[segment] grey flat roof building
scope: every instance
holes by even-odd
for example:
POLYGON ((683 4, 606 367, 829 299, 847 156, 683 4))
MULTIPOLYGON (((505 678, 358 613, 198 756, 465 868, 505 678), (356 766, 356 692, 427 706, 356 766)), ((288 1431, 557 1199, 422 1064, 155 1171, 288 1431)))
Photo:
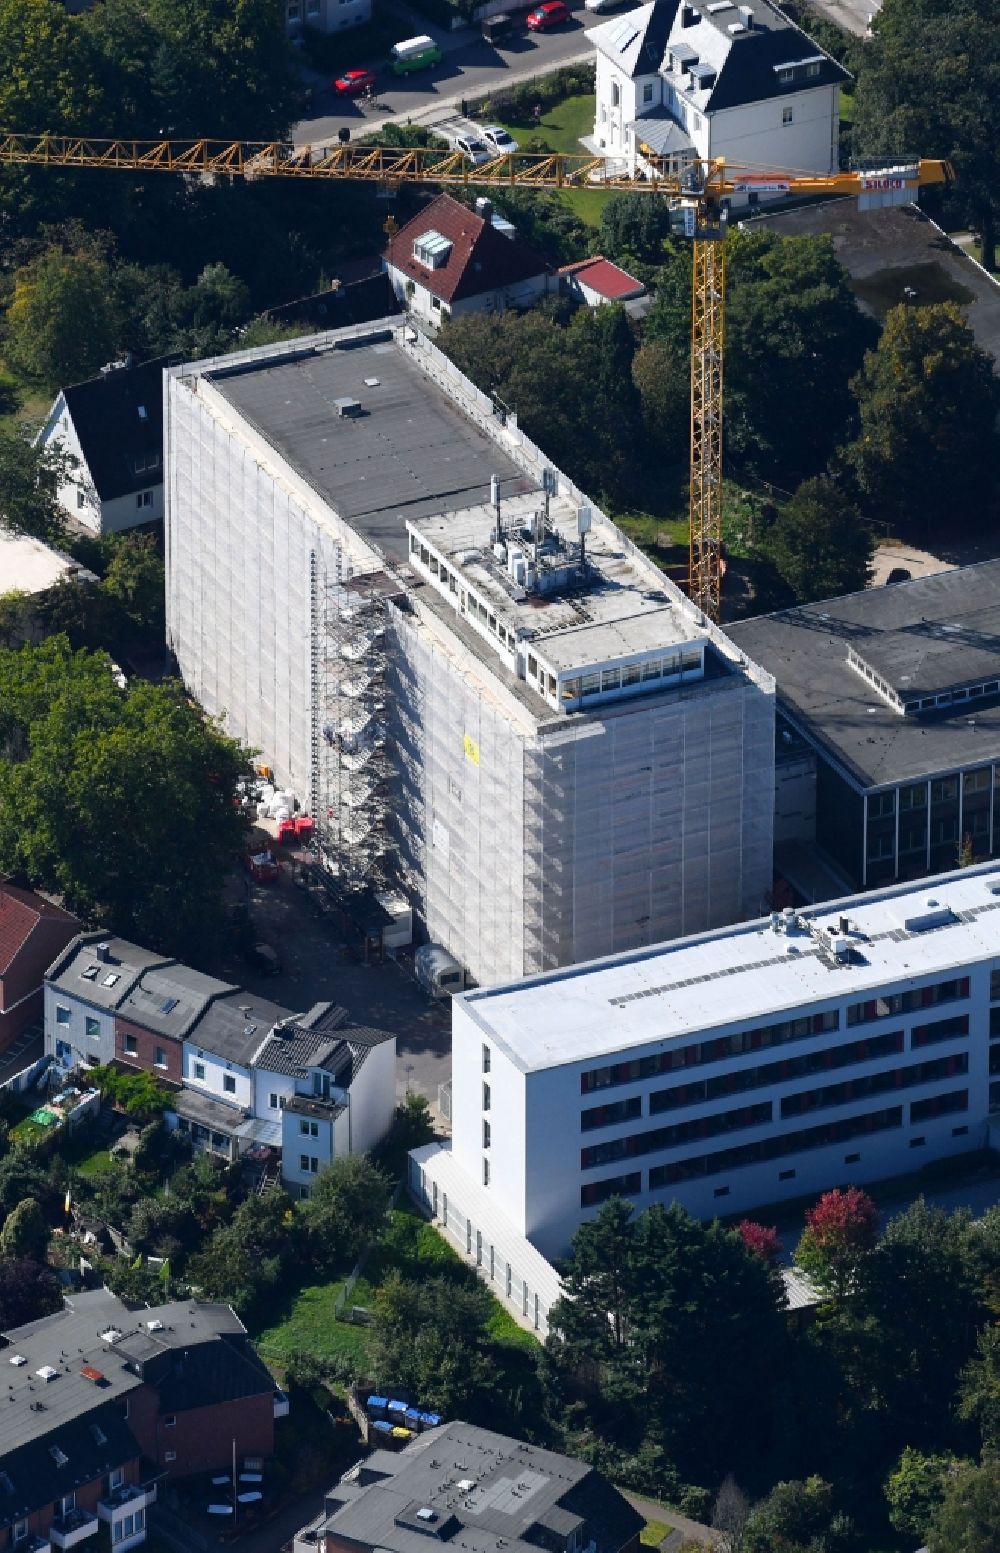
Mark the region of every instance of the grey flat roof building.
POLYGON ((314 1542, 329 1535, 331 1546, 353 1545, 394 1553, 426 1553, 429 1538, 474 1553, 494 1553, 498 1545, 514 1553, 530 1547, 559 1550, 592 1544, 598 1553, 616 1553, 636 1542, 644 1521, 617 1489, 586 1463, 457 1420, 435 1428, 417 1438, 398 1455, 378 1451, 350 1473, 327 1496, 328 1513, 312 1528, 314 1542))
POLYGON ((822 745, 862 788, 877 788, 974 764, 1000 754, 1000 561, 991 561, 752 619, 729 627, 729 634, 746 653, 775 676, 779 704, 807 736, 822 745), (866 663, 888 689, 882 689, 863 673, 866 663), (971 697, 972 687, 991 687, 971 697), (947 697, 927 706, 927 697, 947 697))
POLYGON ((729 628, 736 643, 776 678, 779 713, 817 752, 816 839, 860 888, 954 868, 962 848, 978 859, 1000 852, 1000 803, 994 798, 1000 784, 1000 561, 991 561, 748 620, 729 628))

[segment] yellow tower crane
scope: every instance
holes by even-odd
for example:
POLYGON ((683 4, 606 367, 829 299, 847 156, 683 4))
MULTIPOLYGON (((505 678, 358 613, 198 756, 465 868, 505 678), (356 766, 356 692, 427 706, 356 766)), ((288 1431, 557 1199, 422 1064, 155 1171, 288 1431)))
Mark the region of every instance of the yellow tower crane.
POLYGON ((559 190, 581 188, 660 195, 670 200, 677 230, 693 241, 691 400, 689 594, 709 619, 719 619, 722 566, 721 545, 725 243, 731 201, 769 195, 851 195, 866 209, 914 202, 921 188, 954 180, 949 163, 908 157, 827 175, 741 165, 720 159, 693 162, 678 169, 641 146, 639 169, 631 174, 606 158, 583 155, 512 153, 473 168, 460 152, 415 148, 374 147, 352 142, 318 146, 271 142, 102 139, 0 132, 0 164, 178 173, 196 176, 295 177, 376 182, 391 187, 404 183, 430 182, 443 186, 559 190))

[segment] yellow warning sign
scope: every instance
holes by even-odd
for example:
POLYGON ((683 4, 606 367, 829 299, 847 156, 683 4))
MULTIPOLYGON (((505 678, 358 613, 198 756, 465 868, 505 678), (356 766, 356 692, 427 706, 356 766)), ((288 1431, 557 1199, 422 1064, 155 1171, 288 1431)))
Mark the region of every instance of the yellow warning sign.
POLYGON ((463 741, 464 752, 467 759, 477 766, 480 764, 480 752, 478 743, 467 734, 464 734, 463 741))

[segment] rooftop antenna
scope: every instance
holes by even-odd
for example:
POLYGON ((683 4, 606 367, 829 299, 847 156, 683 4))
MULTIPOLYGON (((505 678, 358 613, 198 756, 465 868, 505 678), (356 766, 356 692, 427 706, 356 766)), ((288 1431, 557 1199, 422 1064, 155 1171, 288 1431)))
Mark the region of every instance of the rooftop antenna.
POLYGON ((550 506, 550 500, 556 489, 556 478, 555 471, 550 467, 546 467, 543 469, 544 513, 545 528, 542 535, 549 530, 550 506))
POLYGON ((503 539, 500 498, 500 478, 494 474, 490 480, 490 500, 496 515, 496 542, 501 543, 503 539))
POLYGON ((579 563, 582 571, 586 566, 585 536, 591 527, 592 519, 592 510, 590 506, 579 506, 577 510, 577 530, 580 544, 579 563))

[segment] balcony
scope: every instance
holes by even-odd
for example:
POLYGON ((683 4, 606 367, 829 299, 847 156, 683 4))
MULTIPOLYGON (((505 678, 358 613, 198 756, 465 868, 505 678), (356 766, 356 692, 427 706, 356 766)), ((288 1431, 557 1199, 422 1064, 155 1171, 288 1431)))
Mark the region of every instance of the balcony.
POLYGON ((290 1404, 288 1395, 276 1387, 273 1397, 273 1415, 274 1419, 288 1416, 290 1409, 290 1404))
POLYGON ((145 1485, 125 1484, 105 1495, 98 1503, 97 1513, 100 1520, 108 1522, 120 1520, 126 1512, 132 1514, 140 1510, 144 1510, 156 1500, 156 1484, 145 1485))
POLYGON ((70 1549, 97 1533, 99 1529, 99 1522, 93 1512, 77 1508, 51 1522, 49 1529, 49 1538, 53 1547, 60 1549, 70 1549))
POLYGON ((51 1553, 51 1544, 48 1539, 34 1534, 30 1534, 10 1545, 20 1553, 51 1553))

